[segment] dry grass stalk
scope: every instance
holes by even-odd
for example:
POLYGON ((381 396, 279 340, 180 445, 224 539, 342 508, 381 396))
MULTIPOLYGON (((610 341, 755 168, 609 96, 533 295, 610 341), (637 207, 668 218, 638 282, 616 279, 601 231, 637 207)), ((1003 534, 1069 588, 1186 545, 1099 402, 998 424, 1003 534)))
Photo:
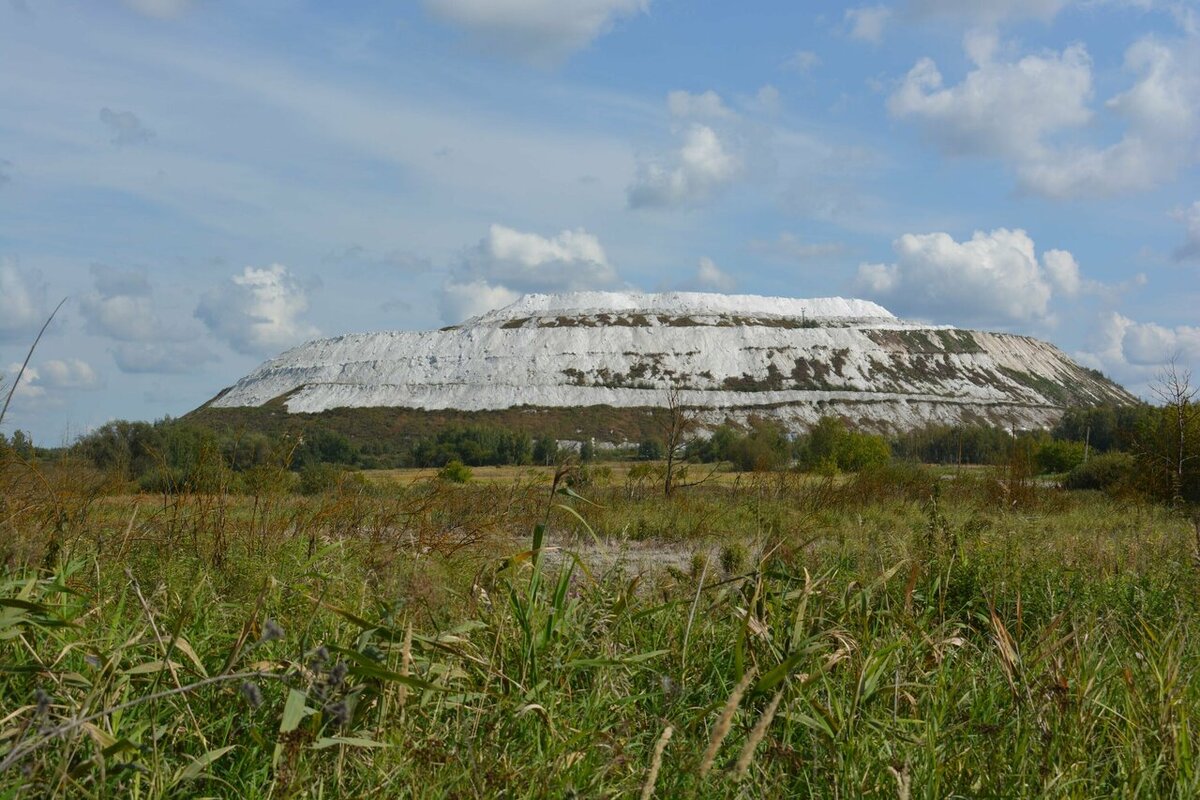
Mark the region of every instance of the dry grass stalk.
POLYGON ((760 744, 772 722, 783 695, 783 691, 781 688, 774 696, 760 717, 743 747, 736 764, 735 772, 738 780, 744 778, 752 763, 757 746, 760 744))
POLYGON ((898 800, 910 800, 911 796, 911 778, 908 765, 907 762, 900 771, 888 764, 888 768, 897 782, 897 793, 898 800))
POLYGON ((655 745, 650 766, 640 796, 642 800, 648 800, 652 797, 658 775, 661 767, 663 754, 666 746, 673 733, 673 729, 669 724, 664 729, 655 745))
POLYGON ((699 769, 699 775, 703 778, 710 771, 716 755, 724 739, 728 734, 737 708, 755 673, 753 666, 745 674, 728 699, 715 726, 707 747, 703 755, 699 769))
MULTIPOLYGON (((400 672, 401 676, 406 677, 410 677, 411 661, 412 627, 411 621, 409 621, 406 628, 405 638, 403 644, 401 657, 402 657, 400 672)), ((408 688, 405 684, 401 684, 398 689, 398 705, 402 710, 405 706, 407 698, 408 688)))

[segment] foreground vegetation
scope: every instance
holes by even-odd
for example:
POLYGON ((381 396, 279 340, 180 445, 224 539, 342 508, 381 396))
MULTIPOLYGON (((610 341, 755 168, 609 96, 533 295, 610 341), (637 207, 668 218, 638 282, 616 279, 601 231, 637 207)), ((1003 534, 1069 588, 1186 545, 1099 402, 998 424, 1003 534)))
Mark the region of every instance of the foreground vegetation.
POLYGON ((0 471, 0 797, 600 796, 1193 797, 1200 793, 1196 738, 1200 730, 1200 552, 1200 529, 1182 510, 1133 493, 1072 492, 1050 487, 1016 466, 947 476, 918 466, 880 466, 848 476, 762 473, 682 488, 664 499, 655 473, 610 478, 568 470, 501 483, 423 481, 408 486, 344 478, 328 491, 301 497, 265 476, 255 490, 128 494, 128 481, 75 459, 35 465, 8 454, 0 471))

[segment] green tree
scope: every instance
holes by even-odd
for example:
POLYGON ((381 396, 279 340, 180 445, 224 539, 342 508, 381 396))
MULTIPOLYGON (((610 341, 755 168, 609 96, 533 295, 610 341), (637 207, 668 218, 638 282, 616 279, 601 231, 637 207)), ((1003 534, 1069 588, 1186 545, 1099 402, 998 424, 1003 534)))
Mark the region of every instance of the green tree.
POLYGON ((545 466, 550 466, 557 463, 559 455, 559 448, 557 440, 547 435, 542 435, 537 438, 533 445, 532 456, 534 463, 545 466))

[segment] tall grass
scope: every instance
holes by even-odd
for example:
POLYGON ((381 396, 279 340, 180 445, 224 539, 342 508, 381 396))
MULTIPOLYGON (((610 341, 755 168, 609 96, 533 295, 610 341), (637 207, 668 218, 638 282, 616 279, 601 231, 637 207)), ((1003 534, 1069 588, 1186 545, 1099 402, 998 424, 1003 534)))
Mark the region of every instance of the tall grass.
POLYGON ((108 495, 104 477, 67 465, 45 474, 10 460, 0 467, 0 797, 614 796, 1193 797, 1200 793, 1195 751, 1200 713, 1198 582, 1192 525, 1162 509, 1022 484, 1014 493, 1005 473, 947 482, 917 470, 821 481, 777 476, 638 500, 619 486, 591 486, 586 504, 564 489, 569 476, 547 483, 383 488, 354 483, 320 496, 108 495), (651 563, 593 561, 592 541, 638 537, 706 550, 735 540, 753 543, 746 559, 703 559, 698 569, 667 571, 651 563))

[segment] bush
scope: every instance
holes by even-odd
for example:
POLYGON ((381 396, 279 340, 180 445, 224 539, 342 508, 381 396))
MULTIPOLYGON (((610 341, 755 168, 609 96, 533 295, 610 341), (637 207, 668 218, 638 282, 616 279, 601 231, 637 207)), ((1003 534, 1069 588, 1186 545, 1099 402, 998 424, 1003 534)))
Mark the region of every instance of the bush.
POLYGON ((297 488, 300 493, 306 495, 320 494, 331 490, 336 487, 341 470, 331 464, 319 463, 309 463, 299 470, 299 480, 297 488))
POLYGON ((460 461, 454 460, 445 465, 437 474, 438 479, 454 483, 463 484, 470 482, 472 479, 472 470, 460 461))
POLYGON ((1085 444, 1077 442, 1052 440, 1042 443, 1035 452, 1035 460, 1039 474, 1069 472, 1082 464, 1085 456, 1085 444))
POLYGON ((1110 490, 1131 485, 1137 477, 1137 462, 1134 456, 1119 451, 1095 456, 1071 470, 1064 482, 1064 486, 1069 489, 1110 490))
POLYGON ((889 443, 881 436, 848 430, 844 422, 839 418, 828 417, 820 419, 797 448, 800 462, 803 467, 824 474, 833 474, 840 471, 856 472, 864 469, 885 465, 891 461, 891 449, 889 443))

